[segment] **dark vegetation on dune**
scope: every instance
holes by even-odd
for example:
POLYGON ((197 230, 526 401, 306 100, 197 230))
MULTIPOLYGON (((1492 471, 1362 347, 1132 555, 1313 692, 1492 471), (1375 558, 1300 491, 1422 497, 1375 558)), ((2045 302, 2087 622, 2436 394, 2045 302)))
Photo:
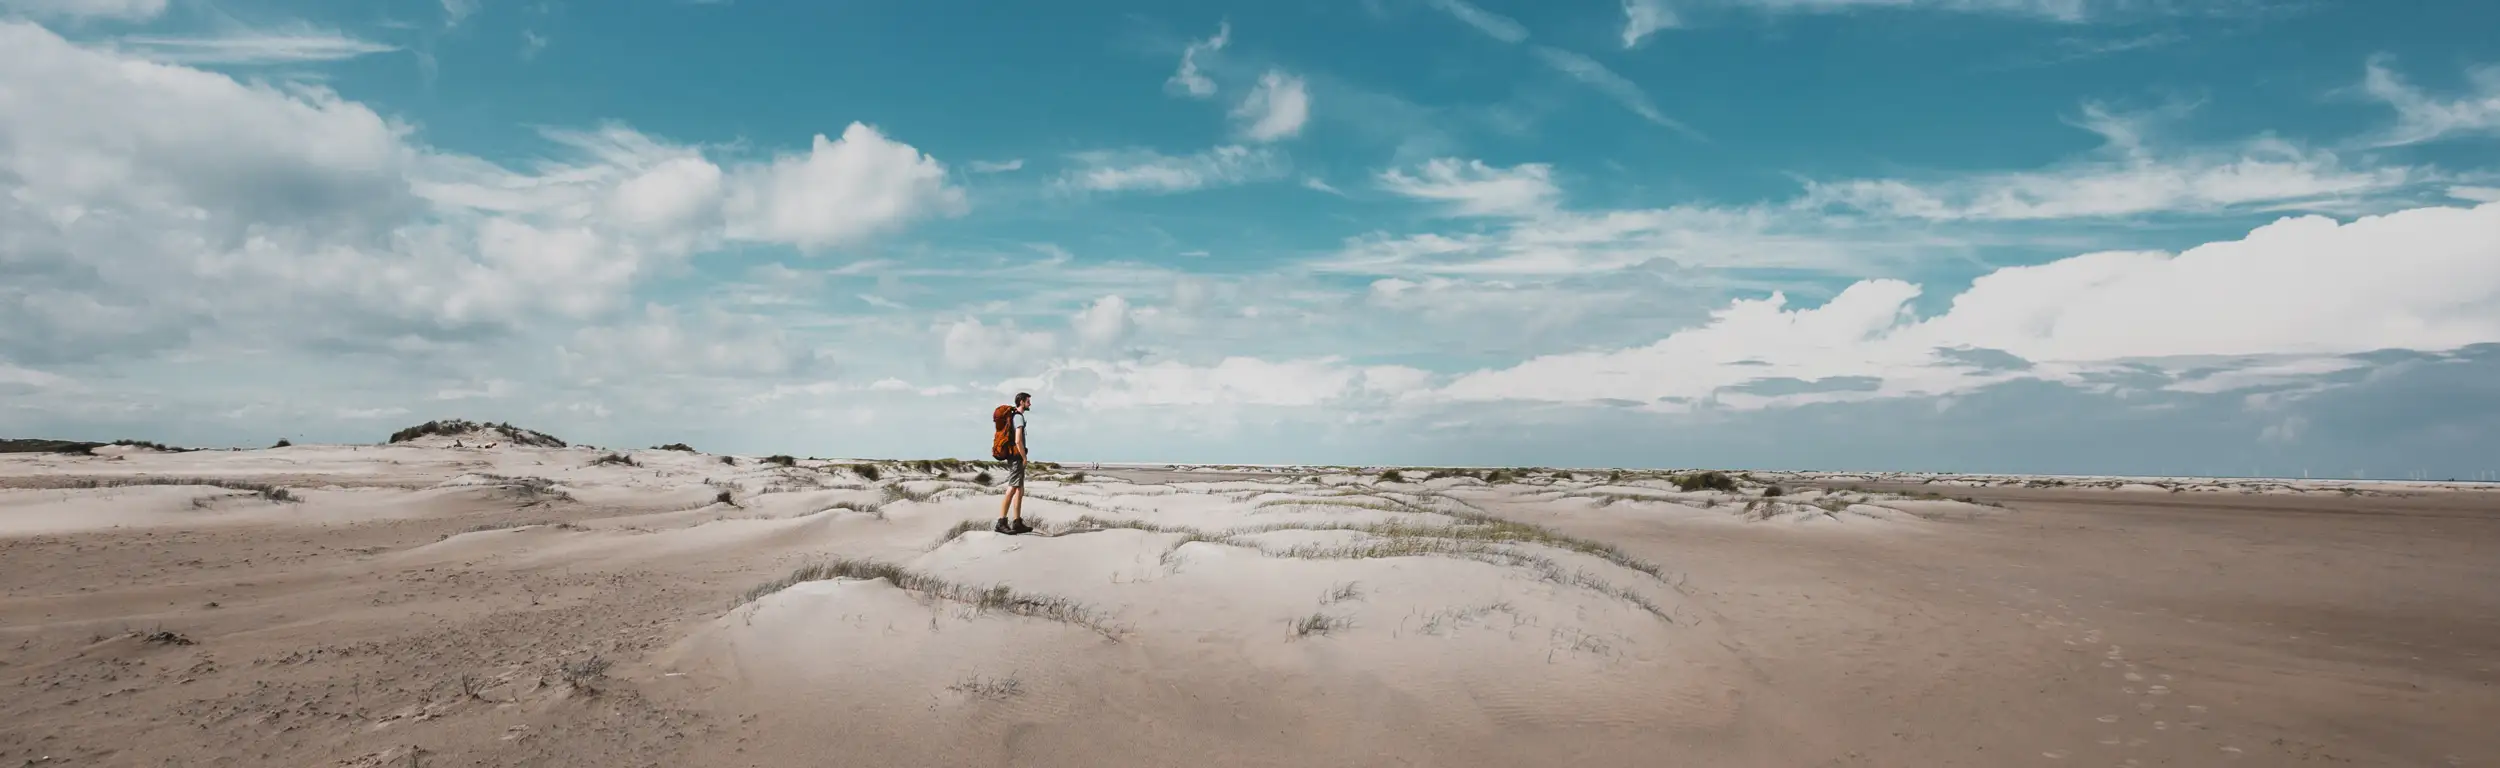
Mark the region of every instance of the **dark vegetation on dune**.
POLYGON ((473 422, 462 419, 447 419, 431 421, 394 432, 389 439, 389 443, 400 443, 428 436, 458 436, 476 432, 488 432, 500 435, 513 444, 527 446, 560 448, 568 445, 565 441, 542 432, 516 427, 507 423, 489 423, 473 422))
POLYGON ((95 448, 110 446, 126 446, 141 447, 170 452, 184 452, 195 450, 171 446, 151 441, 123 439, 109 442, 99 442, 33 438, 18 438, 14 439, 0 439, 0 453, 45 453, 84 454, 95 448))

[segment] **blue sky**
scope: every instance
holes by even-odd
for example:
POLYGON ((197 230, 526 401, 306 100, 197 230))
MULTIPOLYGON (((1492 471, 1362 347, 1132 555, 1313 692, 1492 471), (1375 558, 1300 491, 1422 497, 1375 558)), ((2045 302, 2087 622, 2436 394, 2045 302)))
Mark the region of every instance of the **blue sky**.
POLYGON ((2500 5, 2226 0, 1370 0, 1251 3, 719 2, 0 0, 0 434, 258 445, 275 439, 369 441, 428 417, 507 419, 585 442, 826 455, 973 456, 991 404, 1033 390, 1038 451, 1061 459, 1808 468, 2472 478, 2499 469, 2500 253, 2500 51, 2500 5))

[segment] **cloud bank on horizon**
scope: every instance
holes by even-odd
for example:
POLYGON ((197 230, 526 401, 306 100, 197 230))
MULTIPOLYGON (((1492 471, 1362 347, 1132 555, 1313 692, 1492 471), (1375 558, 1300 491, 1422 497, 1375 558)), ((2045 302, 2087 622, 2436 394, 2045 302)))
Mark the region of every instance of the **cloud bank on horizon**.
POLYGON ((0 434, 258 445, 277 439, 369 441, 429 417, 506 419, 586 442, 831 455, 974 455, 992 401, 1034 391, 1038 450, 1066 459, 2484 477, 2500 441, 2500 45, 2468 31, 2500 27, 2500 7, 2460 0, 2409 5, 2061 0, 1383 0, 1172 10, 1155 4, 1094 2, 963 16, 899 6, 810 8, 640 0, 617 7, 431 0, 363 6, 230 0, 0 0, 0 434))

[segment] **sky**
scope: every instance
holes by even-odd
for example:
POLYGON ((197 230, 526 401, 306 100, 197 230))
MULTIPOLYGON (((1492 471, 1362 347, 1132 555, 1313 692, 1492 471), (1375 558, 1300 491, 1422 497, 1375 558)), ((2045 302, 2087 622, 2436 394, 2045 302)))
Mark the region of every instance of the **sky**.
POLYGON ((1045 460, 1799 469, 2480 479, 2500 470, 2500 37, 2500 4, 2470 0, 1354 0, 997 2, 0 0, 0 435, 257 447, 276 441, 369 443, 429 418, 497 419, 612 448, 686 441, 705 451, 833 456, 980 457, 991 407, 1029 390, 1035 456, 1045 460))

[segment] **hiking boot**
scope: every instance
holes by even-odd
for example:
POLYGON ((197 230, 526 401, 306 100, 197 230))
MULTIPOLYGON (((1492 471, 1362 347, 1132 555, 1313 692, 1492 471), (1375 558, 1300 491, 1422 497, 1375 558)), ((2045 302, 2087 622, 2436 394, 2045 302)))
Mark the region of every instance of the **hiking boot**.
POLYGON ((1009 521, 1005 518, 999 518, 993 527, 993 531, 997 533, 1011 535, 1018 533, 1015 529, 1010 526, 1009 521))
POLYGON ((1035 529, 1026 524, 1020 517, 1012 522, 1010 530, 1014 534, 1032 533, 1035 529))

